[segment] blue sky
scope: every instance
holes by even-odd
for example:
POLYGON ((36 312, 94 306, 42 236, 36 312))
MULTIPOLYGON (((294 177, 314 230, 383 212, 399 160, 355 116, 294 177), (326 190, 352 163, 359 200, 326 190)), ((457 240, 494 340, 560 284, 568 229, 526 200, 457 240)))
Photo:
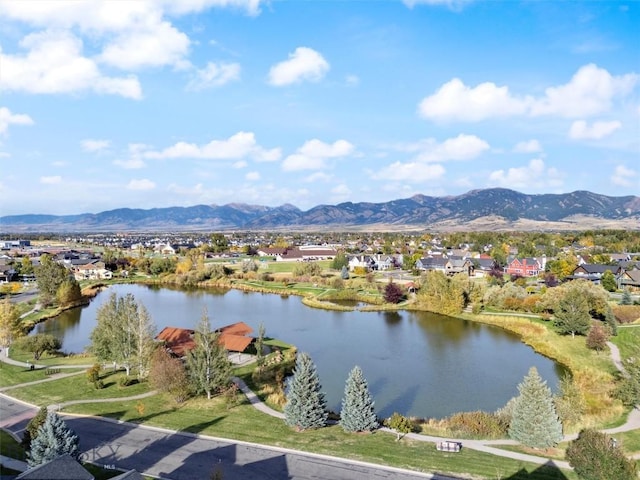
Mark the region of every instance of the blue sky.
POLYGON ((421 194, 437 196, 461 194, 473 189, 505 187, 531 194, 585 190, 615 196, 640 194, 640 1, 522 1, 426 0, 331 1, 191 0, 116 1, 0 0, 0 215, 31 213, 67 214, 102 211, 122 207, 142 208, 237 203, 277 206, 288 202, 303 209, 347 201, 381 202, 421 194))

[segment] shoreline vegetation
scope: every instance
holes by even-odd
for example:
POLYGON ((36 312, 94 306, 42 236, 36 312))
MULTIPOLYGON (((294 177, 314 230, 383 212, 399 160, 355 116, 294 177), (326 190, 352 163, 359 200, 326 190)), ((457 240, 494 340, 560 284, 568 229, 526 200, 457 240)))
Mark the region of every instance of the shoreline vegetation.
MULTIPOLYGON (((537 352, 563 365, 571 374, 584 397, 587 408, 580 424, 571 426, 565 433, 574 433, 581 428, 619 425, 629 410, 609 396, 613 388, 616 371, 609 357, 589 350, 580 342, 572 341, 571 336, 562 336, 554 332, 549 321, 541 315, 519 315, 514 312, 463 312, 450 318, 492 325, 512 332, 537 352)), ((494 462, 505 472, 521 472, 523 463, 490 454, 466 451, 456 457, 454 464, 448 462, 442 463, 441 455, 432 453, 428 445, 406 438, 396 453, 396 444, 390 458, 387 450, 389 446, 380 435, 366 436, 356 454, 353 450, 355 444, 349 439, 339 440, 346 445, 327 450, 318 446, 329 441, 326 437, 343 439, 343 433, 334 426, 303 434, 307 439, 300 444, 300 434, 293 435, 272 418, 265 418, 245 407, 246 400, 239 405, 244 415, 251 420, 251 431, 255 431, 255 425, 264 425, 267 429, 280 432, 278 439, 265 435, 255 438, 237 434, 239 419, 233 420, 236 415, 223 414, 230 419, 218 426, 223 430, 214 432, 232 438, 279 446, 293 446, 310 452, 326 453, 423 471, 431 471, 435 468, 442 472, 472 475, 476 478, 493 478, 494 462), (422 460, 417 463, 412 460, 418 452, 422 460), (371 447, 380 452, 378 456, 369 452, 371 447)), ((228 278, 220 280, 209 280, 185 287, 202 289, 219 288, 285 296, 294 295, 302 297, 302 303, 311 308, 346 311, 354 310, 369 311, 421 310, 413 295, 397 304, 385 303, 380 294, 383 283, 362 282, 357 289, 336 289, 320 283, 228 278)), ((121 403, 122 410, 119 419, 188 431, 193 415, 201 415, 203 408, 225 409, 228 413, 228 406, 204 406, 203 399, 193 398, 181 406, 175 406, 167 410, 158 394, 142 401, 121 403)), ((169 276, 162 278, 138 277, 86 284, 82 290, 85 303, 113 284, 130 283, 169 288, 186 288, 169 276)), ((254 367, 240 367, 235 373, 245 380, 260 398, 273 408, 281 410, 283 393, 277 386, 269 385, 269 376, 262 382, 253 378, 254 367)), ((438 437, 479 438, 483 436, 459 436, 460 432, 450 429, 446 419, 411 419, 417 432, 438 437)), ((561 471, 554 468, 544 472, 529 464, 523 478, 540 480, 575 479, 573 472, 561 471)), ((98 415, 106 414, 97 403, 71 406, 68 411, 98 415)), ((41 403, 48 403, 49 389, 42 390, 15 391, 18 396, 40 394, 41 403)), ((632 432, 621 436, 633 453, 638 440, 632 432)), ((45 315, 39 312, 38 322, 57 315, 60 311, 52 309, 45 315)), ((295 347, 280 343, 278 348, 295 352, 295 347)), ((73 379, 69 379, 69 391, 75 390, 77 386, 72 387, 73 379)), ((562 458, 563 447, 554 454, 562 458)), ((217 399, 214 404, 223 404, 225 399, 217 399)), ((478 412, 463 412, 459 415, 474 414, 478 412)))
MULTIPOLYGON (((472 312, 464 311, 456 315, 447 315, 453 319, 465 320, 494 326, 515 333, 523 343, 529 346, 536 352, 560 364, 568 371, 583 395, 587 408, 580 423, 568 427, 567 432, 576 432, 581 428, 618 423, 629 410, 609 395, 614 390, 616 370, 609 358, 598 354, 572 341, 571 336, 562 336, 550 330, 548 320, 541 315, 520 315, 516 312, 472 312)), ((357 310, 365 312, 410 310, 415 311, 429 311, 416 303, 414 295, 396 304, 385 303, 381 296, 374 293, 379 285, 359 284, 357 288, 338 289, 312 282, 295 282, 289 278, 264 280, 239 278, 212 279, 199 282, 195 285, 186 286, 177 281, 174 274, 158 277, 137 277, 89 283, 82 288, 83 304, 87 303, 110 285, 131 283, 170 288, 192 288, 199 289, 218 288, 284 296, 296 295, 302 297, 302 303, 311 308, 339 311, 350 311, 357 310), (348 302, 354 305, 346 305, 338 302, 348 302)), ((450 433, 435 425, 445 419, 413 419, 423 431, 444 436, 450 433)), ((41 315, 34 324, 56 316, 71 306, 61 309, 52 310, 45 315, 41 315)))

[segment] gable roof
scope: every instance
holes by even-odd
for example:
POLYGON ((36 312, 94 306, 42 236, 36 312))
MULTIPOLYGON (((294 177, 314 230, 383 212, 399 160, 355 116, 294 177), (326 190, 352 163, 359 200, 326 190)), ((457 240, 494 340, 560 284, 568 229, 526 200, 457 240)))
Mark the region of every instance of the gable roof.
POLYGON ((248 336, 228 334, 222 333, 219 338, 219 342, 223 345, 225 349, 229 351, 242 352, 250 345, 254 338, 248 336))
POLYGON ((253 329, 245 323, 241 321, 222 327, 218 330, 221 334, 240 335, 247 335, 253 332, 253 329))
POLYGON ((95 480, 93 475, 89 472, 76 460, 67 453, 43 464, 39 465, 24 472, 17 476, 15 480, 95 480))
POLYGON ((193 339, 194 330, 192 330, 174 327, 164 327, 156 337, 156 340, 164 341, 173 353, 178 356, 184 356, 187 352, 195 347, 195 343, 193 339))

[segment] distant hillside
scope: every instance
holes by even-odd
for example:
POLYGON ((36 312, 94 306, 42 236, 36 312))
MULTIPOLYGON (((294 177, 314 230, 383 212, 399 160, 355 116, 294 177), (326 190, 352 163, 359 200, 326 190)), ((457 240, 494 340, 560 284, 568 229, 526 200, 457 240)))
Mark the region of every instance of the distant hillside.
POLYGON ((293 230, 427 230, 471 230, 489 229, 496 230, 582 230, 596 228, 613 228, 640 229, 640 196, 613 197, 582 191, 563 194, 528 195, 507 189, 496 188, 472 191, 458 196, 434 197, 422 195, 382 203, 348 202, 335 205, 319 205, 306 211, 288 204, 277 207, 237 204, 158 208, 148 210, 124 208, 97 213, 62 216, 30 214, 0 217, 0 232, 68 232, 123 231, 189 231, 286 229, 293 230))

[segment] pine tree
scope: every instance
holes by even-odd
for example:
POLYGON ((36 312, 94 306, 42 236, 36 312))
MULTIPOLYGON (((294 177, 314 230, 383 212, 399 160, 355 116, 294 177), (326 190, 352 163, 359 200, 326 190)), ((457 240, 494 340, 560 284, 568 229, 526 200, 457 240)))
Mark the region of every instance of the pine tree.
POLYGON ((34 467, 52 460, 63 455, 68 454, 77 460, 79 456, 79 440, 77 436, 55 412, 49 412, 45 422, 38 430, 38 435, 31 443, 31 450, 28 455, 28 462, 29 466, 34 467))
POLYGON ((345 385, 345 389, 340 418, 340 424, 345 431, 350 432, 357 432, 372 431, 378 427, 377 417, 374 410, 374 402, 369 392, 367 382, 360 367, 355 366, 351 371, 345 385))
POLYGON ((509 429, 509 436, 524 445, 535 448, 548 448, 554 446, 562 440, 562 426, 555 409, 552 392, 539 375, 535 367, 531 367, 528 374, 524 377, 523 382, 518 385, 519 394, 514 403, 511 423, 509 429))
POLYGON ((628 288, 625 288, 623 291, 620 302, 618 303, 621 305, 632 305, 633 303, 630 292, 628 288))
POLYGON ((328 415, 326 411, 326 402, 315 366, 308 354, 303 352, 298 354, 292 378, 288 386, 287 399, 284 410, 286 424, 300 431, 317 428, 325 426, 328 415))

